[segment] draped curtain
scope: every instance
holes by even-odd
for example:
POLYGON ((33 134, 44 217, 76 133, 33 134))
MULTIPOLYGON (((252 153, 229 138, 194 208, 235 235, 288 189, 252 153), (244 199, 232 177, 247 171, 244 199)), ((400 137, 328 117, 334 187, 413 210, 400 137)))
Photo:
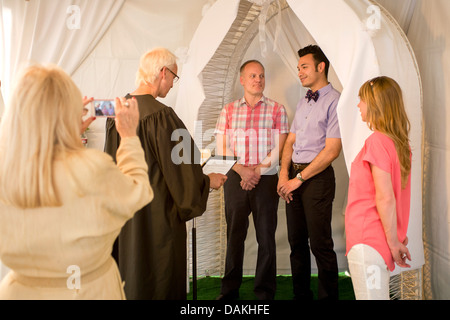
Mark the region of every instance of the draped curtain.
POLYGON ((421 72, 423 87, 423 122, 424 126, 423 153, 423 204, 424 226, 424 244, 426 251, 426 262, 424 273, 428 277, 425 289, 425 295, 427 299, 450 299, 450 201, 450 169, 450 119, 449 115, 450 97, 450 47, 449 34, 450 22, 448 18, 450 10, 450 1, 442 0, 418 0, 410 23, 407 34, 415 51, 421 72))
POLYGON ((1 0, 0 15, 0 40, 2 44, 2 51, 0 55, 0 77, 4 96, 7 101, 12 80, 19 70, 28 63, 50 63, 58 65, 64 69, 68 74, 72 75, 88 56, 108 29, 123 5, 124 0, 32 0, 28 1, 20 0, 1 0))

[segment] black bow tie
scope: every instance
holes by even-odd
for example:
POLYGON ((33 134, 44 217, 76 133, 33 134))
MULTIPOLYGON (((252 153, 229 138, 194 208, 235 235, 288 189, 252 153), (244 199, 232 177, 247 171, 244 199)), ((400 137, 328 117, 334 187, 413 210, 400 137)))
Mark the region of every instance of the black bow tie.
POLYGON ((306 95, 305 98, 308 99, 308 103, 312 98, 316 103, 319 97, 319 92, 317 91, 313 93, 313 91, 312 90, 308 90, 306 95))

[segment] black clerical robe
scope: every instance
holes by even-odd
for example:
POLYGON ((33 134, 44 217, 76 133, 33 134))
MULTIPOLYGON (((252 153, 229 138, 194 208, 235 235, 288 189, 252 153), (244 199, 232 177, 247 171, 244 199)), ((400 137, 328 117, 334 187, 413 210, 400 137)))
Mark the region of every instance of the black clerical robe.
MULTIPOLYGON (((138 132, 144 151, 149 170, 149 180, 154 192, 154 200, 141 210, 123 227, 114 248, 113 255, 118 263, 122 278, 125 283, 125 292, 127 299, 178 300, 186 299, 187 267, 186 240, 186 221, 203 214, 206 209, 210 183, 209 177, 203 174, 199 159, 199 151, 190 135, 186 138, 187 129, 173 109, 162 104, 150 95, 135 96, 139 104, 140 118, 138 132), (176 164, 183 160, 182 164, 176 164)), ((120 137, 117 132, 114 119, 108 119, 106 126, 105 151, 114 157, 120 142, 120 137)))

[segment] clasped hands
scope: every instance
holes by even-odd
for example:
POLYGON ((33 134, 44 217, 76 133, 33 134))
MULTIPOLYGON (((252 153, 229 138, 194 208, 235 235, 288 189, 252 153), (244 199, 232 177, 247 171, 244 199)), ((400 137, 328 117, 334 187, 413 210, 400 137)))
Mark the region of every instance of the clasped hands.
POLYGON ((256 165, 254 166, 249 166, 247 167, 241 166, 238 171, 239 176, 240 174, 241 180, 240 184, 242 189, 246 191, 250 191, 254 189, 257 185, 259 182, 261 178, 261 170, 260 166, 256 165))
MULTIPOLYGON (((261 166, 251 166, 245 167, 241 166, 237 171, 241 178, 240 184, 243 190, 249 191, 255 188, 259 182, 261 178, 261 166)), ((280 174, 279 181, 277 187, 277 192, 281 198, 285 200, 288 204, 292 199, 292 192, 300 187, 302 183, 301 181, 295 178, 289 179, 287 175, 280 174)))
POLYGON ((280 173, 279 179, 277 187, 277 192, 280 197, 288 203, 293 200, 292 193, 292 192, 300 187, 302 183, 299 179, 295 178, 291 179, 290 180, 288 176, 289 175, 280 173))

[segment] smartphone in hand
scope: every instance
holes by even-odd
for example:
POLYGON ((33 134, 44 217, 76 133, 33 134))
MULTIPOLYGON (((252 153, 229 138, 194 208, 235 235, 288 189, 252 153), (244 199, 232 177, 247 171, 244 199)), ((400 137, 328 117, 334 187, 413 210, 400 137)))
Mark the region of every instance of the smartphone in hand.
POLYGON ((99 100, 95 99, 97 100, 93 100, 92 104, 93 104, 94 113, 95 117, 115 117, 115 101, 112 99, 105 99, 99 100))

